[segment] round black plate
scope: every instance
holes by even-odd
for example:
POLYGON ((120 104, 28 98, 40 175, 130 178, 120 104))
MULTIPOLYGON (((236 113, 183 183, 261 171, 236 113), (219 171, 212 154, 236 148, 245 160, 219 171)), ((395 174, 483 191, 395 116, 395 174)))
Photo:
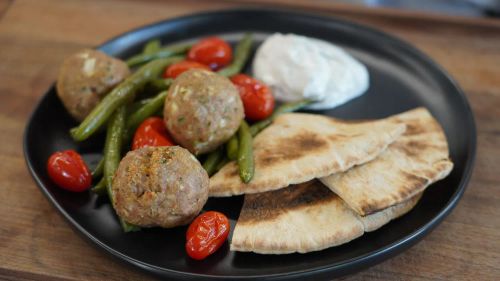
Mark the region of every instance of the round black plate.
MULTIPOLYGON (((318 113, 349 119, 381 118, 420 106, 428 108, 444 127, 455 167, 447 178, 429 187, 419 204, 411 212, 376 231, 365 235, 345 245, 307 254, 273 255, 262 255, 230 252, 227 243, 215 254, 203 261, 195 261, 188 258, 184 252, 185 227, 170 229, 150 229, 135 233, 123 234, 110 206, 105 199, 99 199, 89 192, 79 194, 66 192, 58 188, 49 180, 45 168, 46 160, 53 151, 72 148, 78 150, 91 165, 95 165, 102 150, 103 136, 97 136, 85 143, 77 144, 70 139, 68 130, 76 124, 65 111, 56 95, 54 87, 50 89, 37 106, 26 128, 24 143, 26 161, 35 180, 48 198, 76 229, 97 245, 113 255, 138 267, 171 279, 195 279, 206 278, 251 279, 262 277, 277 279, 317 280, 342 275, 372 265, 390 257, 413 245, 438 224, 453 208, 463 193, 472 170, 476 145, 476 132, 472 113, 464 94, 445 72, 426 56, 407 44, 390 36, 366 27, 336 19, 285 11, 263 10, 237 10, 194 15, 161 22, 126 33, 102 45, 99 49, 114 56, 125 58, 140 51, 143 44, 149 39, 160 38, 165 43, 195 40, 201 37, 216 34, 234 43, 245 32, 250 31, 255 33, 257 40, 255 47, 268 35, 275 32, 300 34, 323 39, 342 46, 369 67, 371 86, 366 94, 336 109, 318 113)), ((210 199, 205 209, 220 210, 229 216, 234 227, 242 202, 242 196, 223 199, 210 199)))

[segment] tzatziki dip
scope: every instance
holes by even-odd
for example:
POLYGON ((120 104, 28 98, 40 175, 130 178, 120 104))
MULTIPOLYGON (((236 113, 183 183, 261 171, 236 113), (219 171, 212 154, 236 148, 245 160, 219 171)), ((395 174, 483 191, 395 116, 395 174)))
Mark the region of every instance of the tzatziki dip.
POLYGON ((369 86, 369 74, 366 67, 340 47, 321 40, 293 34, 285 34, 276 33, 266 39, 257 51, 253 64, 253 71, 255 77, 270 86, 276 99, 283 102, 289 102, 304 99, 310 99, 318 101, 307 108, 320 110, 332 108, 343 104, 365 93, 369 86))

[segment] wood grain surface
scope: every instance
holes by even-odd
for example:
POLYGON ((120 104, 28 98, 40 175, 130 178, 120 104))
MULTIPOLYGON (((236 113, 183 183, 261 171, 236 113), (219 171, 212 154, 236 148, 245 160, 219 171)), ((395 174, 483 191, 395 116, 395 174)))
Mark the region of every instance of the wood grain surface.
MULTIPOLYGON (((48 0, 0 0, 0 280, 150 280, 154 278, 120 262, 97 249, 76 233, 37 188, 26 168, 22 148, 22 136, 27 119, 39 99, 55 79, 58 67, 64 57, 84 47, 94 46, 127 30, 159 20, 200 11, 242 6, 263 6, 265 1, 129 1, 107 0, 96 1, 73 0, 62 1, 48 0)), ((270 2, 301 10, 310 9, 319 13, 341 17, 375 27, 410 42, 433 58, 451 74, 465 91, 474 111, 478 129, 478 155, 472 180, 463 198, 449 217, 420 243, 402 254, 376 266, 344 278, 344 280, 500 280, 500 172, 498 167, 500 156, 500 25, 498 20, 483 20, 430 16, 414 13, 403 13, 391 10, 375 10, 344 5, 335 5, 328 1, 276 1, 270 2)))

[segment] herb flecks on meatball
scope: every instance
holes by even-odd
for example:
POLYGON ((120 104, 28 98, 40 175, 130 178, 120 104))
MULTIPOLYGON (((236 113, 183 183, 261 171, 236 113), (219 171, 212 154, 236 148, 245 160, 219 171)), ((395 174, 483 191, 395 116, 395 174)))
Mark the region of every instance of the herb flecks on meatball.
POLYGON ((178 146, 171 146, 167 147, 146 147, 129 152, 121 161, 113 181, 112 188, 114 200, 114 207, 119 216, 129 223, 143 227, 149 227, 158 226, 168 228, 186 224, 190 222, 202 209, 208 198, 208 191, 209 179, 206 172, 196 158, 185 149, 178 146))
POLYGON ((196 155, 210 152, 228 140, 237 130, 244 117, 244 109, 237 89, 228 78, 209 71, 198 69, 193 69, 183 73, 176 78, 169 89, 164 108, 164 118, 168 130, 176 142, 196 155))
POLYGON ((62 64, 59 71, 57 83, 57 94, 68 111, 77 121, 82 121, 112 88, 125 79, 130 73, 128 66, 123 61, 109 56, 99 51, 89 49, 85 49, 65 59, 62 64))

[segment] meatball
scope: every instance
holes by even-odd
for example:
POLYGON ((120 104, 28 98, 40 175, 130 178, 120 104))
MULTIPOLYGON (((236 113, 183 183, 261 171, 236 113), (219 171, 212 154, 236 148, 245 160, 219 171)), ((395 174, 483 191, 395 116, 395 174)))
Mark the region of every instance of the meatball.
POLYGON ((169 89, 164 108, 164 119, 169 132, 176 142, 196 155, 212 151, 227 140, 235 133, 244 117, 243 105, 237 89, 227 78, 209 71, 198 69, 193 69, 183 73, 176 78, 169 89))
POLYGON ((113 179, 112 190, 114 207, 118 215, 126 221, 135 225, 146 227, 158 226, 168 228, 186 224, 190 222, 201 210, 208 198, 209 179, 206 172, 195 157, 185 149, 178 146, 171 146, 167 147, 146 147, 129 152, 122 160, 113 179))
POLYGON ((60 69, 57 82, 57 91, 58 95, 65 107, 72 116, 79 121, 83 120, 109 91, 116 85, 126 78, 130 73, 128 66, 122 61, 111 57, 99 51, 87 49, 74 54, 64 60, 60 69))

